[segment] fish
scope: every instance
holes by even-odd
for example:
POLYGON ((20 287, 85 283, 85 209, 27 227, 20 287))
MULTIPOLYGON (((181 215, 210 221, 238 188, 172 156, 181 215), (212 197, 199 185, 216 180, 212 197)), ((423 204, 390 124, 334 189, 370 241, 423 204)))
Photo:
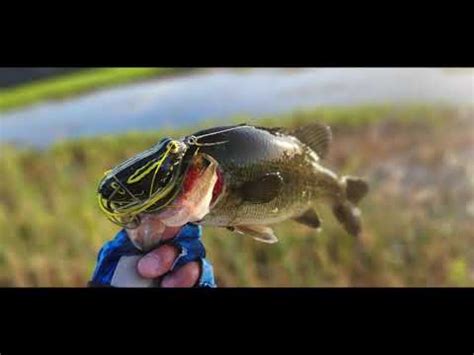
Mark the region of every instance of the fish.
MULTIPOLYGON (((143 216, 158 221, 166 228, 172 228, 189 223, 221 227, 266 243, 276 243, 278 239, 271 226, 289 219, 320 232, 322 223, 315 205, 327 204, 331 209, 335 218, 349 234, 359 238, 362 232, 361 212, 358 205, 369 190, 368 183, 362 178, 354 176, 340 176, 323 165, 323 160, 327 157, 332 139, 330 126, 316 122, 295 129, 280 127, 270 128, 245 124, 216 127, 199 131, 175 140, 168 138, 161 140, 155 147, 130 159, 108 173, 99 186, 98 194, 102 209, 114 223, 133 222, 134 226, 128 226, 132 234, 143 216)), ((150 248, 159 238, 149 238, 148 242, 131 237, 142 248, 150 248)))

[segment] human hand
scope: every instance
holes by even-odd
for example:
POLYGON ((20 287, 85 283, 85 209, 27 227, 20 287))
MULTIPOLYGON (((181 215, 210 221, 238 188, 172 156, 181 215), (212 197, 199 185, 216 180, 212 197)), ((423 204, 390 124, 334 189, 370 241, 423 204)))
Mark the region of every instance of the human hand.
MULTIPOLYGON (((137 268, 138 273, 144 278, 156 280, 155 283, 162 287, 192 287, 206 282, 206 278, 213 277, 210 273, 208 262, 204 259, 205 253, 204 247, 200 240, 201 234, 201 227, 192 224, 188 224, 183 227, 166 227, 161 235, 162 245, 149 252, 138 261, 137 268)), ((139 228, 136 232, 140 233, 139 228)))
POLYGON ((212 267, 205 258, 205 250, 201 240, 202 230, 200 226, 189 223, 181 228, 169 229, 161 233, 162 244, 144 255, 137 249, 130 239, 139 236, 142 231, 138 228, 133 230, 135 234, 130 237, 125 229, 118 233, 115 239, 105 244, 99 254, 97 265, 90 283, 91 286, 140 287, 216 287, 212 267))

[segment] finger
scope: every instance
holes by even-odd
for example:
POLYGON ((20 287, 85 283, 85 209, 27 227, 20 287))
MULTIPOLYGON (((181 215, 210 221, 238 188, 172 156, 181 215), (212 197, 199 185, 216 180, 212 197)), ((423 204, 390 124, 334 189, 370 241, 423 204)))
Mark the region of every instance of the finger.
POLYGON ((127 229, 127 233, 134 244, 142 250, 148 250, 159 244, 159 241, 168 240, 176 236, 182 227, 181 226, 175 227, 168 227, 159 219, 158 215, 146 214, 141 216, 140 224, 137 228, 131 229, 127 229))
POLYGON ((187 264, 172 272, 164 277, 160 285, 165 288, 168 287, 193 287, 198 281, 200 274, 200 266, 198 262, 194 261, 187 264))
POLYGON ((174 238, 178 233, 181 229, 183 227, 169 227, 167 226, 164 231, 162 235, 162 240, 168 240, 174 238))
POLYGON ((140 217, 140 225, 133 229, 127 229, 127 233, 134 244, 140 248, 145 250, 159 243, 166 228, 166 226, 154 215, 149 214, 145 214, 140 217))
POLYGON ((160 276, 164 274, 170 270, 173 264, 179 253, 177 248, 171 245, 164 245, 150 252, 140 259, 138 263, 138 272, 142 277, 149 278, 155 278, 160 276))

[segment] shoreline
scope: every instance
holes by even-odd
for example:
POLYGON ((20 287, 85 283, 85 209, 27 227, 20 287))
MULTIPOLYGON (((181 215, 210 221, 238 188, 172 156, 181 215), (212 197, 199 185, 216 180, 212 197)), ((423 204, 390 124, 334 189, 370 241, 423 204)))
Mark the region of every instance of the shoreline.
POLYGON ((83 69, 69 73, 56 75, 5 88, 0 88, 0 113, 3 113, 26 108, 40 102, 48 100, 53 100, 68 99, 96 91, 113 87, 119 85, 123 85, 165 77, 175 76, 192 71, 194 68, 97 68, 95 69, 83 69))

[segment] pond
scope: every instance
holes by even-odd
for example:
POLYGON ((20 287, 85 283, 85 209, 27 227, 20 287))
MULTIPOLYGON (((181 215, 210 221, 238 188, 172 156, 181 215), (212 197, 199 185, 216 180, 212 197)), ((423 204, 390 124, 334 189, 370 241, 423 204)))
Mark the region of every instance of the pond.
POLYGON ((233 116, 244 115, 251 117, 292 112, 297 109, 313 108, 320 106, 334 106, 363 104, 424 102, 432 103, 464 104, 473 102, 473 69, 407 68, 306 68, 284 69, 270 68, 248 69, 228 69, 220 68, 201 70, 190 75, 162 78, 108 89, 61 101, 44 102, 21 110, 0 113, 0 143, 10 143, 43 147, 59 140, 129 131, 140 131, 159 130, 164 127, 190 126, 202 120, 217 119, 224 123, 233 116))

